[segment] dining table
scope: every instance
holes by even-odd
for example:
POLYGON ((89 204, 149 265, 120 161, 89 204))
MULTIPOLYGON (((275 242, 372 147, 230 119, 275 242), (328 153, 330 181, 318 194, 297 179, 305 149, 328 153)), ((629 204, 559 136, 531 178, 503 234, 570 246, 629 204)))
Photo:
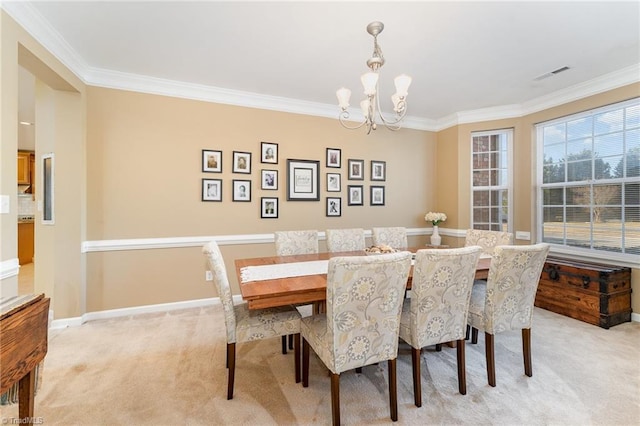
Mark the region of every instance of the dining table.
MULTIPOLYGON (((324 302, 326 298, 327 276, 327 263, 330 258, 338 256, 360 256, 371 255, 363 250, 346 252, 326 252, 310 254, 283 256, 272 256, 236 259, 235 264, 237 277, 242 297, 247 304, 249 309, 259 309, 296 304, 316 304, 324 302)), ((487 279, 491 258, 481 256, 477 265, 475 279, 487 279)), ((407 289, 411 289, 412 266, 407 283, 407 289)), ((415 253, 419 248, 410 248, 406 250, 415 253)))

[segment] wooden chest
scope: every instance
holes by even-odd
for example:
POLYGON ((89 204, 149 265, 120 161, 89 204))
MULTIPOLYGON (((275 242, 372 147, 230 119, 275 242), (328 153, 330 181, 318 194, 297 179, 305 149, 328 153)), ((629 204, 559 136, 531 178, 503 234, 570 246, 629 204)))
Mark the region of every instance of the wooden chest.
POLYGON ((618 324, 631 321, 631 269, 627 268, 588 262, 574 261, 560 258, 548 257, 545 263, 541 276, 535 301, 535 306, 542 308, 607 329, 618 324))

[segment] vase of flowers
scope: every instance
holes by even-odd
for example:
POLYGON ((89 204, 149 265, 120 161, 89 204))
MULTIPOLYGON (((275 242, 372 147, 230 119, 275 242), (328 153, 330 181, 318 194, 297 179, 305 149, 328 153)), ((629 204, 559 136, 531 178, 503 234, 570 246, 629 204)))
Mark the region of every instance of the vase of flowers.
POLYGON ((439 246, 441 243, 441 238, 439 232, 438 225, 442 222, 446 221, 447 217, 446 214, 442 213, 432 212, 428 212, 425 216, 425 221, 432 223, 433 227, 433 231, 431 237, 431 246, 439 246))

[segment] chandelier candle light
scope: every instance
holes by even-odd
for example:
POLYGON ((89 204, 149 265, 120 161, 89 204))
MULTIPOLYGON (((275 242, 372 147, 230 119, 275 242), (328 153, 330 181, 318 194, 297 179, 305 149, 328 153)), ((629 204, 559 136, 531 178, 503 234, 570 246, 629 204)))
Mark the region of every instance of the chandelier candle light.
POLYGON ((381 49, 377 42, 377 36, 384 30, 384 23, 376 21, 371 23, 367 27, 367 32, 374 37, 374 49, 372 57, 367 60, 367 65, 371 71, 362 75, 361 79, 366 97, 360 104, 364 118, 363 122, 355 126, 349 126, 345 122, 351 116, 348 110, 351 93, 349 89, 342 87, 336 93, 341 111, 339 119, 344 128, 357 129, 366 125, 368 134, 377 128, 376 117, 388 128, 395 131, 401 128, 400 124, 406 113, 406 99, 412 78, 404 73, 396 77, 394 81, 397 92, 391 98, 395 114, 394 118, 385 118, 381 111, 378 90, 379 70, 385 62, 381 49))
POLYGON ((438 227, 439 223, 446 221, 447 217, 446 214, 442 213, 432 212, 428 212, 425 216, 425 221, 432 223, 433 227, 433 231, 431 237, 431 246, 439 246, 441 243, 441 238, 438 231, 438 227))

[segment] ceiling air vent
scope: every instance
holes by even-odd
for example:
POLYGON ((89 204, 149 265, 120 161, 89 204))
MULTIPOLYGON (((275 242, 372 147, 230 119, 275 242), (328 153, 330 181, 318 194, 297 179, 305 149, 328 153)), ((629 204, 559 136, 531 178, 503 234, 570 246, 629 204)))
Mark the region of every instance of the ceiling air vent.
POLYGON ((567 65, 557 69, 546 73, 534 78, 534 81, 539 81, 552 76, 560 73, 570 69, 567 65))

